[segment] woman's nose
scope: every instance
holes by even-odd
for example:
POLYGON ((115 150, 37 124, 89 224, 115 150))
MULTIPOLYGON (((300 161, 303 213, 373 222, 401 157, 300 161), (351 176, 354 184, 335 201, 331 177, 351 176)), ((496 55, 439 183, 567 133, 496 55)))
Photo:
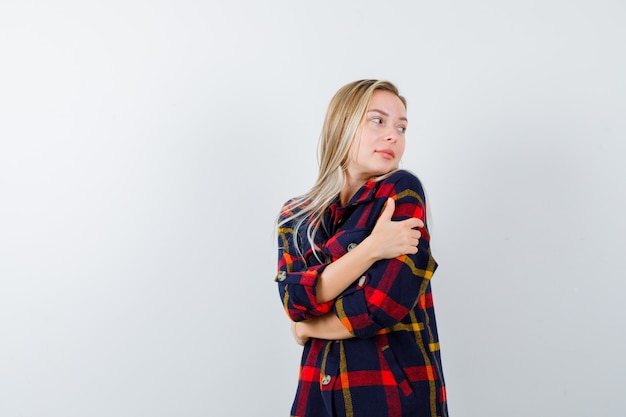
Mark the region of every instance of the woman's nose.
POLYGON ((385 139, 387 141, 397 141, 399 134, 399 133, 395 127, 391 127, 385 134, 386 134, 385 139))

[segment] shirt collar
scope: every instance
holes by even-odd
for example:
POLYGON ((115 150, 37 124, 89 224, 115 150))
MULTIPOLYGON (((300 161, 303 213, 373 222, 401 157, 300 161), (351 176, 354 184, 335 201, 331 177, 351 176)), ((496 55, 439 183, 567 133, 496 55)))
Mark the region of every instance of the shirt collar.
POLYGON ((375 187, 378 181, 370 180, 361 186, 344 207, 341 206, 340 198, 341 197, 337 196, 330 205, 330 207, 333 213, 338 210, 338 211, 342 211, 347 208, 359 204, 366 203, 370 201, 374 198, 375 194, 375 187))
POLYGON ((360 187, 355 194, 350 200, 347 205, 348 206, 365 203, 373 199, 375 192, 375 186, 378 182, 370 180, 360 187))

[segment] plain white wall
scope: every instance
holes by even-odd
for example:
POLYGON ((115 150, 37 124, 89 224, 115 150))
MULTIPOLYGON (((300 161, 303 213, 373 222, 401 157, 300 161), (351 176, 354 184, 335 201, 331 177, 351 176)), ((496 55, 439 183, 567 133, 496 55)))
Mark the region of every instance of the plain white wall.
POLYGON ((300 349, 292 342, 273 279, 276 259, 272 220, 283 201, 308 189, 314 180, 316 143, 327 102, 340 85, 359 78, 386 78, 396 83, 409 101, 408 143, 403 166, 417 173, 427 187, 432 211, 433 252, 440 263, 434 285, 451 416, 623 416, 626 412, 626 358, 623 255, 626 110, 626 5, 621 1, 328 1, 304 2, 284 1, 1 1, 0 10, 0 415, 4 417, 163 416, 287 416, 295 388, 300 349))

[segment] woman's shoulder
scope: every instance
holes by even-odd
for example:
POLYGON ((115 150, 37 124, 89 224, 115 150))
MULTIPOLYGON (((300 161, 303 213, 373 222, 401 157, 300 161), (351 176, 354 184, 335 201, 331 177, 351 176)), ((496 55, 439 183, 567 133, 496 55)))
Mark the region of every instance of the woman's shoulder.
POLYGON ((295 197, 288 200, 282 205, 279 216, 279 222, 282 222, 295 216, 299 213, 311 203, 307 200, 299 197, 295 197))
POLYGON ((421 182, 417 176, 413 172, 403 169, 394 171, 381 180, 376 193, 376 197, 379 198, 388 197, 393 195, 402 196, 412 195, 421 200, 425 200, 425 192, 421 182))
POLYGON ((412 172, 408 170, 403 169, 399 169, 394 171, 382 180, 382 183, 387 184, 393 184, 397 187, 403 187, 415 189, 421 191, 422 189, 422 184, 417 175, 412 172))

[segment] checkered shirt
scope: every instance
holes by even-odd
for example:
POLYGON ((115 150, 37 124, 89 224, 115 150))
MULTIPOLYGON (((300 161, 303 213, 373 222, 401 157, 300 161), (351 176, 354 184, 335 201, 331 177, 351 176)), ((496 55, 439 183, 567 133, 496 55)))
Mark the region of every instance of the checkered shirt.
MULTIPOLYGON (((437 265, 430 251, 428 229, 422 228, 417 254, 377 261, 356 281, 333 301, 317 303, 315 290, 318 277, 327 265, 341 257, 370 234, 389 196, 395 200, 396 207, 392 221, 415 217, 426 222, 426 209, 423 189, 418 178, 405 170, 399 170, 380 181, 369 181, 361 187, 345 207, 341 207, 338 198, 325 212, 323 223, 315 239, 318 248, 318 258, 314 254, 306 238, 306 225, 295 231, 293 221, 278 228, 279 253, 276 280, 284 307, 289 317, 295 321, 310 319, 332 311, 355 337, 351 339, 336 341, 311 338, 304 346, 296 395, 291 412, 292 417, 332 417, 339 416, 362 417, 447 417, 446 396, 430 282, 437 265), (295 248, 294 239, 298 239, 300 251, 295 248)), ((283 206, 282 219, 292 213, 283 206)))

